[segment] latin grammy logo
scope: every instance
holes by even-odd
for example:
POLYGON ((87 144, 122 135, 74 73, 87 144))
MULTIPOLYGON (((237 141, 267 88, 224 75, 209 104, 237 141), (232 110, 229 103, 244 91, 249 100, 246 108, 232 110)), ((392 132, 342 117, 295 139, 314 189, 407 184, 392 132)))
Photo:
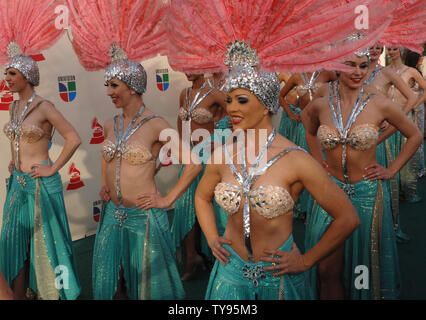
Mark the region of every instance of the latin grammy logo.
POLYGON ((4 110, 5 111, 9 110, 9 106, 13 101, 13 94, 10 92, 5 80, 2 80, 0 84, 0 110, 4 110))
POLYGON ((76 168, 74 163, 72 163, 69 170, 69 175, 72 175, 70 179, 70 182, 66 190, 75 190, 85 186, 83 182, 80 179, 80 171, 77 169, 76 168))
POLYGON ((103 142, 104 141, 104 137, 103 126, 100 124, 99 123, 96 117, 95 117, 92 122, 91 129, 94 129, 93 135, 90 141, 90 144, 99 144, 103 142))

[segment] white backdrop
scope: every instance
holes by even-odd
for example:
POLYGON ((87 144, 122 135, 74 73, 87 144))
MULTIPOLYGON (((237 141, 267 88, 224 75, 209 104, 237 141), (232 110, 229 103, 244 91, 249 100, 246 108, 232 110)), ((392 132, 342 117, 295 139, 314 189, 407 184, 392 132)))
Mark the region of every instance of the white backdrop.
MULTIPOLYGON (((63 36, 53 47, 43 53, 45 60, 39 62, 41 85, 35 89, 38 94, 53 102, 58 110, 68 119, 78 132, 82 140, 82 144, 68 163, 60 171, 64 189, 64 196, 72 237, 74 241, 96 233, 97 224, 93 216, 100 206, 98 193, 101 181, 100 174, 100 144, 91 144, 92 138, 102 136, 102 131, 100 127, 91 128, 95 117, 101 126, 109 118, 118 113, 107 94, 104 84, 104 71, 92 72, 86 72, 79 63, 65 32, 63 36), (75 99, 69 102, 62 100, 59 94, 58 77, 75 76, 76 92, 75 99), (73 163, 75 169, 70 175, 70 168, 73 163)), ((147 91, 144 95, 144 101, 147 107, 151 109, 164 118, 175 128, 179 103, 178 99, 180 91, 190 84, 183 73, 173 71, 169 65, 166 57, 159 56, 152 59, 141 62, 146 70, 148 77, 147 91), (157 70, 163 71, 167 68, 169 77, 169 88, 165 91, 161 91, 157 86, 156 76, 157 70)), ((0 143, 0 147, 3 152, 0 162, 0 227, 2 219, 5 196, 5 182, 8 175, 7 167, 11 158, 9 141, 3 134, 0 143)), ((174 165, 161 169, 156 178, 160 192, 164 195, 170 190, 175 183, 180 166, 174 165)), ((50 153, 51 160, 55 161, 63 146, 64 140, 59 134, 55 133, 50 153)), ((0 124, 4 125, 9 119, 8 111, 0 111, 0 124)), ((0 98, 7 99, 7 92, 0 88, 0 98)), ((274 124, 278 126, 281 110, 274 118, 274 124)))

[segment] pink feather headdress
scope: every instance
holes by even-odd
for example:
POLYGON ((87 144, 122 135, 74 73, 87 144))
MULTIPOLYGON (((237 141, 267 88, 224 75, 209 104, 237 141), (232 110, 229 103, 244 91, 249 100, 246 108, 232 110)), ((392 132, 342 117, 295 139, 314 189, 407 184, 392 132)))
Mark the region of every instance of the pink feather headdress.
POLYGON ((67 0, 71 16, 72 44, 82 66, 87 70, 91 71, 103 69, 107 69, 105 80, 117 78, 123 81, 138 93, 143 93, 146 88, 146 74, 143 68, 137 61, 150 58, 160 54, 165 54, 167 34, 164 25, 164 19, 167 9, 164 1, 150 0, 101 0, 97 1, 77 0, 67 0))
POLYGON ((224 61, 224 55, 227 50, 227 46, 237 40, 246 42, 257 54, 259 61, 259 68, 264 71, 289 71, 293 72, 312 71, 322 68, 329 69, 346 70, 341 62, 344 57, 374 44, 391 22, 393 12, 396 6, 394 2, 383 3, 375 0, 211 0, 170 0, 168 31, 170 40, 168 56, 170 65, 176 70, 194 73, 210 73, 227 71, 224 61), (357 13, 356 8, 362 5, 368 8, 368 29, 356 30, 357 13), (349 41, 348 37, 356 32, 362 35, 355 41, 349 41))
POLYGON ((389 27, 385 31, 378 43, 378 45, 392 47, 396 46, 401 47, 405 47, 421 54, 423 51, 423 46, 426 41, 426 0, 405 0, 403 1, 396 1, 400 4, 393 15, 393 19, 389 27))
POLYGON ((6 69, 13 67, 17 69, 23 73, 27 80, 35 86, 39 85, 39 72, 37 64, 30 56, 38 53, 48 48, 56 42, 62 34, 63 28, 56 28, 55 23, 56 16, 55 11, 57 6, 63 4, 63 1, 55 0, 40 0, 36 1, 20 0, 0 0, 0 64, 6 64, 6 69))

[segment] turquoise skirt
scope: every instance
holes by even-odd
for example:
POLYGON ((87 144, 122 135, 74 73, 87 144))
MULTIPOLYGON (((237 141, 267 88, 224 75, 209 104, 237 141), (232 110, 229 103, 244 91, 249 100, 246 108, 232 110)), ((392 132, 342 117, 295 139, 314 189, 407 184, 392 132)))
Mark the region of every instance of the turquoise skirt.
MULTIPOLYGON (((352 185, 355 190, 355 196, 350 199, 358 213, 361 221, 360 225, 345 242, 345 257, 344 282, 346 298, 355 300, 364 299, 398 299, 400 291, 400 277, 398 255, 391 211, 389 194, 379 181, 362 181, 352 185)), ((308 217, 306 225, 305 247, 306 251, 312 248, 321 238, 329 226, 333 219, 315 202, 308 217)), ((318 285, 317 266, 308 271, 308 276, 311 287, 316 289, 314 293, 318 299, 318 285)), ((344 184, 333 177, 330 177, 342 188, 344 184)))
POLYGON ((37 294, 39 299, 50 300, 74 300, 79 296, 81 290, 77 275, 75 259, 63 196, 61 179, 58 172, 52 176, 33 179, 27 174, 14 170, 8 181, 6 200, 3 211, 3 220, 0 241, 0 269, 10 286, 24 265, 25 261, 29 258, 29 286, 37 294))
MULTIPOLYGON (((383 181, 383 187, 387 189, 390 196, 390 200, 393 219, 394 227, 396 231, 397 241, 404 243, 410 239, 408 235, 403 232, 401 228, 400 217, 399 203, 400 199, 400 185, 401 181, 400 176, 400 172, 398 172, 392 179, 383 181)), ((376 155, 378 164, 386 168, 393 162, 398 155, 401 149, 401 134, 397 132, 388 138, 388 139, 377 146, 376 155)))
MULTIPOLYGON (((211 273, 205 299, 208 300, 302 300, 311 299, 308 283, 304 273, 294 274, 288 274, 278 277, 269 276, 275 272, 263 271, 264 267, 271 266, 271 264, 265 262, 251 263, 244 261, 229 245, 222 245, 231 255, 229 258, 230 262, 223 266, 217 259, 211 273)), ((278 250, 285 251, 291 251, 293 244, 292 234, 289 238, 278 250)))
POLYGON ((106 206, 98 227, 94 248, 92 273, 94 300, 111 300, 116 293, 120 270, 122 268, 128 297, 134 300, 184 299, 185 295, 174 257, 174 248, 171 241, 168 218, 165 210, 155 208, 145 211, 135 207, 129 208, 116 206, 111 200, 106 206))

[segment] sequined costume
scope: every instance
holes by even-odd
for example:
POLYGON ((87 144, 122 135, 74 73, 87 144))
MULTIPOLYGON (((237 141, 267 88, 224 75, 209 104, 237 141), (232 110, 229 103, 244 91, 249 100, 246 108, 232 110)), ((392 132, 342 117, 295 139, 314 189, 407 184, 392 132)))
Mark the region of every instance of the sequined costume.
POLYGON ((129 298, 134 300, 159 299, 183 299, 185 294, 174 257, 174 252, 171 240, 167 212, 163 209, 140 210, 136 207, 128 208, 116 205, 110 201, 107 204, 98 228, 94 250, 93 263, 93 289, 94 299, 101 300, 112 300, 116 292, 120 269, 122 269, 129 298))
MULTIPOLYGON (((345 242, 345 262, 344 277, 345 295, 347 299, 397 299, 399 295, 400 282, 398 257, 388 188, 382 186, 382 182, 364 180, 353 184, 349 182, 346 163, 346 147, 361 151, 376 147, 379 134, 379 127, 367 123, 353 126, 356 119, 366 106, 373 95, 370 95, 363 101, 363 86, 345 127, 342 120, 338 82, 334 82, 334 85, 330 84, 329 104, 335 128, 331 128, 325 125, 320 126, 317 133, 318 138, 323 149, 330 150, 342 145, 342 164, 345 182, 343 182, 331 177, 348 196, 358 213, 361 224, 345 242), (368 271, 368 286, 361 287, 357 281, 360 271, 359 266, 366 266, 368 271), (337 97, 337 107, 334 107, 333 97, 337 97)), ((311 249, 320 239, 333 220, 315 201, 307 218, 305 238, 305 250, 311 249)), ((318 284, 317 266, 308 271, 310 283, 316 297, 318 297, 318 284)))
MULTIPOLYGON (((229 258, 230 262, 224 266, 217 260, 214 266, 209 281, 206 298, 214 300, 219 299, 247 299, 251 300, 260 299, 283 299, 296 300, 309 298, 304 273, 293 275, 286 275, 279 277, 271 277, 269 272, 264 272, 262 268, 271 264, 261 262, 255 263, 253 259, 250 238, 250 214, 251 210, 267 219, 273 219, 279 216, 292 213, 295 204, 288 190, 280 186, 266 185, 252 188, 258 174, 262 174, 279 159, 294 150, 304 150, 298 147, 286 149, 270 160, 263 166, 259 168, 259 162, 275 137, 275 128, 268 138, 266 145, 259 153, 253 166, 246 175, 244 148, 243 149, 242 173, 238 172, 225 146, 223 148, 227 160, 230 164, 230 169, 239 185, 226 182, 221 182, 215 186, 214 196, 217 203, 227 214, 232 215, 238 213, 240 208, 243 208, 244 232, 245 244, 249 254, 248 262, 243 260, 234 252, 230 246, 223 245, 232 254, 229 258)), ((287 251, 291 250, 293 243, 292 234, 278 250, 287 251)))
POLYGON ((76 299, 80 292, 80 286, 76 274, 72 243, 64 204, 61 179, 58 173, 50 177, 45 177, 38 179, 33 179, 27 174, 20 172, 20 155, 21 143, 33 144, 42 139, 51 140, 51 136, 38 126, 25 124, 24 120, 46 100, 42 100, 30 107, 36 95, 34 92, 20 114, 18 114, 17 100, 11 105, 11 120, 4 127, 4 132, 11 142, 14 151, 15 169, 9 180, 4 210, 0 248, 1 256, 0 267, 10 285, 24 265, 24 261, 30 256, 30 288, 37 294, 40 299, 76 299), (55 278, 63 272, 69 272, 71 285, 69 290, 64 289, 58 290, 55 286, 55 278))
MULTIPOLYGON (((229 263, 224 266, 218 261, 216 261, 211 273, 209 282, 205 298, 207 300, 223 300, 224 298, 232 300, 307 300, 312 298, 307 287, 306 273, 292 274, 287 274, 281 277, 274 277, 269 275, 274 272, 263 271, 263 267, 270 265, 264 262, 253 263, 247 262, 240 258, 234 250, 228 245, 222 246, 231 254, 229 263)), ((293 244, 293 236, 291 235, 278 250, 283 251, 291 251, 293 244)))
MULTIPOLYGON (((393 227, 392 213, 390 207, 390 198, 386 188, 383 188, 381 181, 369 181, 365 180, 351 185, 355 195, 349 198, 360 216, 361 224, 345 242, 345 261, 344 276, 345 298, 354 300, 363 299, 398 299, 400 294, 400 273, 395 234, 393 227), (368 279, 368 284, 360 285, 361 280, 368 279), (367 266, 366 270, 358 266, 367 266), (369 276, 363 279, 362 276, 369 276)), ((307 219, 306 225, 305 250, 311 249, 321 238, 333 220, 323 208, 316 201, 307 219)), ((319 280, 317 273, 317 266, 308 271, 309 282, 312 288, 316 288, 313 293, 318 299, 319 280)), ((345 184, 335 178, 331 177, 342 189, 345 184)))
POLYGON ((174 249, 171 240, 167 215, 166 211, 158 209, 141 210, 136 207, 126 207, 122 205, 121 183, 120 179, 121 161, 125 162, 129 165, 142 165, 155 161, 151 153, 145 146, 128 143, 129 138, 147 122, 158 117, 154 115, 139 119, 146 107, 142 106, 124 132, 122 116, 114 116, 114 126, 115 142, 106 139, 101 149, 104 160, 108 163, 116 158, 116 187, 119 204, 117 205, 110 201, 107 204, 98 227, 94 249, 92 272, 94 299, 111 300, 116 293, 120 270, 122 269, 129 299, 184 299, 184 293, 174 257, 174 249))
POLYGON ((39 299, 52 300, 73 300, 78 298, 81 290, 77 275, 75 259, 63 196, 62 182, 58 172, 52 176, 33 179, 27 174, 20 172, 15 169, 9 179, 3 213, 3 218, 0 242, 0 269, 10 286, 24 265, 24 261, 28 259, 30 264, 29 273, 29 287, 37 294, 39 299))
MULTIPOLYGON (((271 114, 277 114, 280 86, 276 71, 281 70, 296 72, 321 69, 342 70, 339 58, 351 53, 358 48, 364 47, 374 39, 373 33, 366 30, 364 37, 357 39, 352 43, 340 45, 354 29, 343 22, 351 15, 356 4, 352 2, 320 1, 292 1, 282 0, 271 2, 252 0, 242 1, 226 0, 221 7, 213 0, 175 0, 170 2, 169 11, 169 36, 174 39, 169 45, 168 61, 175 71, 204 73, 228 72, 224 91, 231 92, 236 89, 244 89, 253 93, 271 114), (295 41, 292 35, 299 32, 304 41, 295 41), (310 16, 309 23, 301 17, 310 16), (338 50, 323 50, 338 47, 338 50), (312 18, 317 22, 311 24, 312 18), (264 30, 275 30, 268 33, 264 30), (313 44, 306 47, 306 43, 313 44)), ((222 300, 228 297, 267 298, 261 293, 256 295, 256 289, 243 279, 245 272, 251 279, 254 286, 259 267, 253 265, 243 266, 235 260, 235 273, 241 281, 227 281, 222 275, 231 274, 230 270, 222 270, 217 262, 211 278, 207 298, 218 297, 214 290, 219 289, 217 282, 223 281, 228 290, 221 295, 222 300), (252 292, 249 296, 230 293, 244 290, 252 292)), ((229 165, 235 179, 242 188, 242 199, 243 241, 248 254, 248 262, 253 264, 253 253, 250 240, 250 204, 249 195, 254 182, 264 172, 257 167, 257 162, 250 168, 246 168, 244 159, 241 163, 241 173, 229 165)), ((382 14, 386 11, 390 14, 395 4, 389 2, 379 7, 371 3, 370 13, 381 11, 380 18, 373 21, 369 29, 379 33, 390 22, 391 17, 382 14)), ((288 294, 290 299, 305 298, 304 294, 293 293, 288 294)), ((273 298, 278 299, 280 295, 277 288, 273 298)), ((279 288, 280 281, 273 286, 279 288)), ((245 156, 244 150, 240 154, 245 156)), ((234 270, 231 263, 230 268, 234 270)))

